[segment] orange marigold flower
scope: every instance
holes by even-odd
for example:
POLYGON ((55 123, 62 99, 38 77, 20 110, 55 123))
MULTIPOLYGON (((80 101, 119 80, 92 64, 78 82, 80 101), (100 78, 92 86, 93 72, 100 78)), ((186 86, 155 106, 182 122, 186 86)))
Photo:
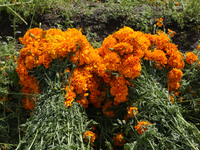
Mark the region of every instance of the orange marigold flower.
POLYGON ((197 26, 198 29, 200 29, 200 26, 197 26))
POLYGON ((178 2, 174 5, 178 6, 180 4, 178 2))
POLYGON ((180 100, 181 103, 183 101, 181 96, 179 100, 180 100))
POLYGON ((178 51, 173 51, 172 53, 168 51, 167 54, 168 56, 169 54, 168 63, 167 62, 168 66, 173 68, 182 69, 184 68, 185 64, 183 60, 183 54, 178 51))
POLYGON ((26 66, 29 70, 33 69, 36 65, 35 64, 35 57, 31 55, 30 56, 26 56, 25 61, 26 66))
POLYGON ((141 73, 140 72, 142 68, 140 62, 141 64, 141 59, 135 56, 131 55, 126 55, 124 59, 122 59, 122 62, 119 68, 118 69, 118 70, 120 74, 125 76, 126 77, 133 79, 136 77, 140 77, 139 76, 141 73))
POLYGON ((33 101, 31 101, 27 96, 26 98, 22 100, 23 104, 23 105, 25 109, 34 110, 35 105, 33 101))
POLYGON ((142 122, 138 122, 138 123, 135 127, 136 131, 137 129, 138 134, 142 134, 143 132, 147 130, 147 126, 149 126, 153 124, 147 121, 140 121, 142 122))
POLYGON ((152 60, 152 54, 151 50, 149 50, 145 52, 144 57, 145 55, 144 59, 147 60, 152 60))
POLYGON ((168 35, 171 37, 173 37, 175 33, 176 32, 169 29, 168 30, 168 35))
POLYGON ((168 91, 173 91, 177 90, 180 86, 180 83, 175 81, 175 83, 173 80, 172 82, 168 82, 168 91))
POLYGON ((200 45, 199 46, 198 44, 197 49, 200 50, 200 45))
POLYGON ((38 82, 36 81, 36 77, 31 77, 31 75, 28 75, 24 78, 25 79, 19 82, 23 85, 22 92, 23 93, 28 93, 35 94, 40 93, 39 86, 38 87, 38 82))
POLYGON ((103 57, 105 56, 105 54, 112 52, 109 48, 112 48, 115 44, 116 46, 117 42, 116 38, 115 38, 111 35, 110 35, 105 39, 104 40, 101 47, 98 49, 100 55, 103 57))
POLYGON ((74 72, 71 84, 73 85, 75 90, 77 94, 81 94, 85 93, 88 89, 87 84, 87 76, 84 76, 83 72, 84 74, 84 71, 82 69, 78 68, 77 67, 74 71, 74 72))
POLYGON ((6 101, 6 97, 5 95, 2 99, 1 97, 1 101, 5 102, 6 101))
POLYGON ((112 80, 111 82, 111 86, 110 93, 114 96, 116 97, 114 99, 115 103, 113 104, 117 105, 128 100, 127 98, 128 92, 128 88, 126 83, 126 79, 124 77, 120 76, 117 78, 115 79, 117 80, 112 80))
POLYGON ((166 55, 162 50, 158 50, 154 49, 154 51, 152 53, 152 59, 157 63, 160 65, 164 66, 164 68, 166 63, 167 65, 167 59, 165 55, 166 55))
POLYGON ((157 33, 155 34, 161 35, 159 34, 163 34, 165 33, 161 30, 159 30, 155 32, 157 33))
POLYGON ((155 19, 158 21, 157 24, 159 27, 162 27, 163 23, 163 19, 161 18, 159 19, 155 19))
POLYGON ((125 27, 127 26, 124 27, 120 29, 112 35, 114 38, 118 40, 118 42, 120 42, 124 41, 124 39, 130 35, 132 35, 134 32, 134 30, 129 27, 125 27))
POLYGON ((138 108, 137 107, 133 107, 130 106, 128 107, 127 108, 128 111, 127 118, 133 118, 138 112, 138 108), (134 111, 134 115, 133 113, 134 111))
POLYGON ((43 37, 43 30, 39 28, 32 28, 34 29, 30 29, 24 34, 26 35, 22 36, 24 37, 19 39, 21 43, 21 44, 25 45, 25 49, 29 44, 31 45, 35 43, 33 42, 40 41, 43 37))
POLYGON ((125 139, 122 137, 124 137, 123 133, 118 132, 116 136, 113 136, 113 140, 115 141, 115 145, 118 146, 123 146, 124 142, 125 144, 125 139))
POLYGON ((116 53, 112 52, 111 53, 107 53, 104 58, 104 63, 107 69, 107 70, 112 71, 117 71, 118 68, 120 64, 121 60, 120 56, 116 53))
POLYGON ((125 42, 121 42, 119 43, 114 46, 113 47, 114 51, 120 53, 121 55, 128 54, 132 52, 133 52, 133 46, 129 43, 125 42))
POLYGON ((151 44, 149 40, 142 32, 138 31, 134 33, 138 36, 132 41, 134 41, 133 44, 134 42, 133 47, 134 47, 133 56, 136 56, 140 58, 141 59, 144 55, 144 54, 149 48, 151 44))
POLYGON ((174 103, 174 97, 171 93, 169 97, 168 97, 170 100, 173 105, 174 103))
POLYGON ((168 76, 168 81, 173 82, 177 82, 181 81, 181 76, 182 78, 183 73, 180 69, 174 68, 168 73, 167 78, 168 76))
POLYGON ((39 57, 39 58, 36 62, 36 63, 39 67, 42 63, 46 68, 48 68, 50 67, 50 61, 51 63, 52 59, 51 57, 44 54, 40 56, 39 57))
POLYGON ((159 35, 154 35, 155 43, 154 43, 156 47, 156 49, 163 50, 163 51, 169 47, 171 45, 170 40, 170 38, 166 35, 168 34, 162 33, 159 35))
POLYGON ((198 63, 200 69, 200 60, 198 63))
POLYGON ((173 93, 176 95, 174 96, 179 96, 179 93, 182 91, 180 91, 173 93))
POLYGON ((91 131, 87 131, 83 134, 83 138, 85 142, 89 142, 90 139, 90 142, 94 142, 97 137, 97 134, 96 134, 91 131))
POLYGON ((192 64, 198 59, 197 56, 198 55, 196 55, 192 52, 187 52, 186 55, 186 62, 191 65, 192 64))
POLYGON ((85 110, 87 108, 89 103, 87 99, 85 98, 83 98, 80 100, 75 101, 85 107, 85 110))
POLYGON ((71 104, 74 100, 76 96, 76 93, 72 90, 74 90, 74 88, 71 84, 70 87, 68 86, 65 87, 65 91, 68 93, 65 95, 66 100, 65 98, 65 104, 66 108, 70 106, 71 106, 71 104))

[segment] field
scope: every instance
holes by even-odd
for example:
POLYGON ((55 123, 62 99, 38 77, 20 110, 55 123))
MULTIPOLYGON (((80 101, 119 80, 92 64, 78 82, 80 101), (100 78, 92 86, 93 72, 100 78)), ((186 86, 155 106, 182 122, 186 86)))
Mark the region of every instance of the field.
POLYGON ((119 150, 123 149, 128 150, 168 150, 200 150, 200 144, 200 8, 200 2, 193 0, 101 0, 97 1, 91 0, 48 0, 44 1, 36 0, 0 0, 0 132, 0 149, 5 150, 34 150, 41 149, 64 150, 72 149, 119 150))

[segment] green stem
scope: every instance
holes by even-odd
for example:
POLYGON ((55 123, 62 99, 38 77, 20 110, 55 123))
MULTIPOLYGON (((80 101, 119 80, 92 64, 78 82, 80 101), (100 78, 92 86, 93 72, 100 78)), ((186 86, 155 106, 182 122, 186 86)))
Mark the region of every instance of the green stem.
POLYGON ((179 102, 176 103, 181 103, 194 101, 200 101, 200 98, 196 98, 198 99, 186 100, 179 102))
MULTIPOLYGON (((13 25, 14 35, 14 39, 16 39, 16 15, 14 15, 13 21, 13 25)), ((16 11, 16 6, 15 8, 15 13, 16 11)))
POLYGON ((82 149, 85 150, 85 145, 84 147, 83 141, 82 134, 80 134, 80 138, 81 144, 82 149))
MULTIPOLYGON (((186 140, 187 140, 191 147, 195 150, 199 150, 199 149, 195 147, 191 141, 181 132, 177 124, 177 127, 176 125, 177 129, 181 135, 183 135, 186 140)), ((177 115, 187 126, 191 126, 188 122, 183 119, 183 117, 181 117, 178 113, 177 115)))
POLYGON ((10 10, 17 16, 27 25, 29 24, 17 13, 11 8, 8 6, 6 7, 10 10))
POLYGON ((153 150, 155 150, 150 140, 148 139, 147 139, 151 146, 153 150))
POLYGON ((15 2, 14 4, 10 4, 0 5, 0 7, 5 7, 18 5, 25 4, 29 4, 33 2, 31 1, 29 2, 15 2))
POLYGON ((19 113, 16 114, 18 114, 17 118, 18 122, 18 126, 19 138, 19 143, 21 143, 21 139, 20 130, 19 125, 20 127, 20 121, 19 117, 20 117, 19 113))
POLYGON ((34 10, 33 15, 31 19, 30 27, 28 28, 31 28, 35 14, 36 6, 37 8, 37 2, 36 5, 33 4, 34 9, 33 7, 34 10))
POLYGON ((38 134, 38 130, 37 129, 36 134, 29 148, 27 149, 30 150, 38 134))
POLYGON ((17 144, 12 144, 4 143, 0 143, 0 145, 4 145, 15 146, 16 148, 17 144))

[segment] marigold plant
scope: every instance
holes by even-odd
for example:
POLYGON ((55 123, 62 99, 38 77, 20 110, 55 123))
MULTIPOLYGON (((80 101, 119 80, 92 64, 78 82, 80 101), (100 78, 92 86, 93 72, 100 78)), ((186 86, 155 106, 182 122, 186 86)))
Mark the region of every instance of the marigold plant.
POLYGON ((151 126, 153 124, 147 121, 140 121, 142 122, 138 122, 138 124, 134 127, 137 131, 138 134, 142 134, 143 132, 147 130, 147 126, 151 126))
POLYGON ((187 52, 186 55, 186 62, 191 65, 192 64, 197 60, 197 56, 192 52, 187 52))
MULTIPOLYGON (((37 98, 48 92, 52 94, 50 99, 55 100, 52 95, 61 94, 58 98, 63 100, 63 104, 67 112, 77 105, 85 111, 90 119, 96 121, 95 128, 95 132, 88 131, 88 127, 84 127, 83 139, 87 142, 92 142, 97 147, 102 145, 102 141, 107 144, 103 148, 115 146, 116 147, 125 145, 125 138, 133 140, 128 142, 138 141, 144 136, 140 135, 145 132, 148 134, 154 133, 146 131, 149 125, 152 128, 158 128, 160 117, 167 117, 163 114, 158 116, 158 109, 160 113, 175 110, 171 107, 176 107, 176 99, 180 99, 180 102, 184 102, 185 98, 181 90, 186 82, 183 78, 188 66, 185 62, 193 64, 197 60, 197 56, 190 52, 186 54, 186 58, 178 49, 178 45, 172 43, 170 37, 174 36, 174 31, 168 29, 168 34, 162 31, 157 32, 157 34, 146 34, 139 31, 135 31, 128 27, 124 27, 105 38, 101 47, 94 49, 89 43, 84 35, 76 29, 69 29, 65 32, 58 29, 50 29, 45 31, 38 28, 30 29, 20 40, 24 47, 20 52, 18 60, 18 66, 16 70, 19 76, 20 80, 19 84, 23 86, 22 91, 26 97, 22 100, 24 108, 33 111, 33 116, 38 113, 38 104, 43 104, 43 98, 37 98), (165 103, 171 109, 160 110, 159 104, 165 103), (150 120, 139 122, 136 120, 150 120), (155 79, 149 80, 145 78, 153 78, 155 79), (134 134, 136 129, 138 134, 134 134), (148 85, 149 89, 144 86, 148 85), (160 90, 154 91, 155 88, 160 90), (150 109, 153 113, 148 112, 150 109), (112 135, 117 132, 116 136, 112 135), (34 113, 35 108, 37 111, 34 113)), ((164 24, 161 17, 156 24, 160 27, 164 24)), ((166 132, 165 129, 159 129, 159 136, 161 136, 161 131, 166 132)), ((171 118, 165 118, 169 123, 171 118)))
POLYGON ((91 131, 87 131, 83 134, 83 138, 85 142, 89 142, 90 139, 90 142, 94 142, 97 137, 97 135, 91 131))
POLYGON ((113 136, 113 140, 115 141, 115 145, 119 146, 123 146, 124 142, 125 144, 125 139, 123 139, 123 133, 119 133, 119 131, 116 136, 113 136))
POLYGON ((155 19, 158 21, 157 24, 159 27, 162 27, 163 23, 163 19, 161 18, 159 19, 155 19))

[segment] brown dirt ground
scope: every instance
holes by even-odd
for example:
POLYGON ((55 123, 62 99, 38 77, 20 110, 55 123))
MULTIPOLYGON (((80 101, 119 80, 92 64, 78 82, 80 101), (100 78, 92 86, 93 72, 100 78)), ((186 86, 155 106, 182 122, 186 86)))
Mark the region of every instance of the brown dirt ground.
MULTIPOLYGON (((72 18, 71 19, 75 22, 72 27, 77 28, 82 27, 83 29, 83 34, 87 35, 87 31, 90 31, 92 33, 96 33, 95 41, 99 42, 104 40, 109 34, 111 34, 118 29, 124 26, 123 25, 122 23, 127 19, 127 16, 123 17, 124 16, 120 16, 115 19, 107 19, 106 22, 100 19, 99 20, 99 15, 103 13, 104 13, 105 10, 100 8, 101 9, 96 9, 96 10, 89 18, 87 17, 82 13, 80 13, 72 18)), ((200 44, 199 39, 200 41, 200 32, 195 31, 194 29, 188 28, 181 29, 177 26, 175 22, 173 22, 168 25, 166 25, 166 28, 169 28, 177 33, 175 35, 172 40, 174 44, 178 45, 178 48, 181 52, 192 51, 200 44)), ((58 17, 57 18, 55 14, 56 14, 62 13, 61 12, 59 8, 57 10, 51 11, 47 11, 49 12, 36 17, 35 22, 41 22, 43 26, 41 26, 43 30, 47 30, 51 28, 56 28, 58 23, 62 26, 62 30, 67 30, 68 27, 64 21, 65 19, 58 15, 56 15, 60 17, 58 17)), ((2 37, 1 41, 6 41, 6 36, 12 36, 13 38, 13 28, 11 27, 12 23, 9 18, 8 14, 4 13, 1 13, 2 16, 0 20, 1 24, 0 25, 0 36, 2 37)), ((19 24, 16 29, 16 31, 20 31, 22 33, 17 33, 16 35, 16 39, 23 36, 30 26, 28 25, 23 24, 19 24)), ((141 30, 139 28, 134 26, 129 26, 132 28, 137 31, 137 30, 141 30)), ((166 19, 164 24, 168 24, 166 19)), ((34 27, 38 27, 39 26, 33 25, 32 28, 34 27)), ((19 49, 22 47, 18 46, 17 48, 19 49)))

